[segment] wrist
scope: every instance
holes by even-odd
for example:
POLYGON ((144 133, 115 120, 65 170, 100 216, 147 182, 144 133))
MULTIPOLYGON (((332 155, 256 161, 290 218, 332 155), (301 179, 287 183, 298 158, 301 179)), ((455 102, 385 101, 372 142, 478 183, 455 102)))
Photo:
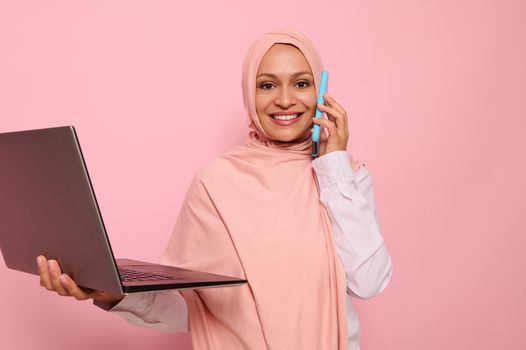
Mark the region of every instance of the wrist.
POLYGON ((97 298, 93 298, 93 304, 102 308, 106 310, 110 310, 118 304, 124 299, 125 295, 113 295, 111 296, 104 296, 97 298))

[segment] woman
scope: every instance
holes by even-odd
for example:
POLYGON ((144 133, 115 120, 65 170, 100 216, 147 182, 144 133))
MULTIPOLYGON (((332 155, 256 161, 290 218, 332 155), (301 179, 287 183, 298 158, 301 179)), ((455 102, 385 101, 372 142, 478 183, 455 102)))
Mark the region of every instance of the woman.
POLYGON ((248 284, 236 287, 170 291, 122 296, 81 289, 66 275, 62 274, 57 262, 39 257, 41 285, 60 294, 83 299, 92 298, 97 305, 121 315, 133 324, 169 331, 191 330, 194 349, 359 349, 359 322, 349 296, 367 299, 383 291, 390 280, 392 265, 377 222, 370 174, 363 163, 354 160, 347 154, 348 128, 346 112, 334 98, 325 94, 326 105, 316 105, 317 90, 322 69, 321 60, 311 41, 298 31, 285 28, 266 33, 251 46, 245 59, 242 80, 244 104, 248 112, 250 132, 244 143, 217 157, 206 167, 197 172, 188 190, 162 261, 165 264, 248 279, 248 284), (320 157, 312 161, 311 130, 314 123, 324 126, 329 134, 322 133, 320 157), (316 107, 326 114, 328 119, 313 120, 316 107))

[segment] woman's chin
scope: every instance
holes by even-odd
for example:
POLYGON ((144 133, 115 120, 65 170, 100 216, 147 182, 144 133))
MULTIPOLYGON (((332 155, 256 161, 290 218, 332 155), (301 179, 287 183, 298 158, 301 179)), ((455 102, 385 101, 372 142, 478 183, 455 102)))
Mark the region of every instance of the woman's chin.
POLYGON ((310 133, 306 132, 302 132, 304 133, 285 133, 287 134, 281 133, 277 135, 274 135, 273 139, 274 141, 285 142, 299 142, 304 140, 309 137, 310 137, 310 133))

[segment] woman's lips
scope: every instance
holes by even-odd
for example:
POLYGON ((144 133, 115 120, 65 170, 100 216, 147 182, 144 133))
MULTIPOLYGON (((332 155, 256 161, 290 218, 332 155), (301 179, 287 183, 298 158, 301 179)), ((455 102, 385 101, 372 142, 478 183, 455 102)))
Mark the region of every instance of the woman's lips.
POLYGON ((279 120, 271 117, 272 122, 274 122, 274 123, 282 126, 286 126, 291 125, 299 121, 302 117, 304 113, 301 113, 299 116, 291 120, 279 120))

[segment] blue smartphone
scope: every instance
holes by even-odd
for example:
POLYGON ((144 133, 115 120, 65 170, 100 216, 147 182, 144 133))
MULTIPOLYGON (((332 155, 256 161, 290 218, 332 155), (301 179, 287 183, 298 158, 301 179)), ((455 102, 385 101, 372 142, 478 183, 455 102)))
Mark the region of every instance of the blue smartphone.
MULTIPOLYGON (((312 151, 312 156, 316 158, 319 154, 320 148, 320 138, 321 126, 316 124, 315 124, 313 128, 312 137, 313 144, 312 151)), ((324 105, 324 100, 323 95, 327 92, 328 78, 328 71, 324 70, 321 76, 320 85, 318 93, 317 104, 324 105)), ((322 118, 322 112, 316 107, 315 118, 322 118)))

